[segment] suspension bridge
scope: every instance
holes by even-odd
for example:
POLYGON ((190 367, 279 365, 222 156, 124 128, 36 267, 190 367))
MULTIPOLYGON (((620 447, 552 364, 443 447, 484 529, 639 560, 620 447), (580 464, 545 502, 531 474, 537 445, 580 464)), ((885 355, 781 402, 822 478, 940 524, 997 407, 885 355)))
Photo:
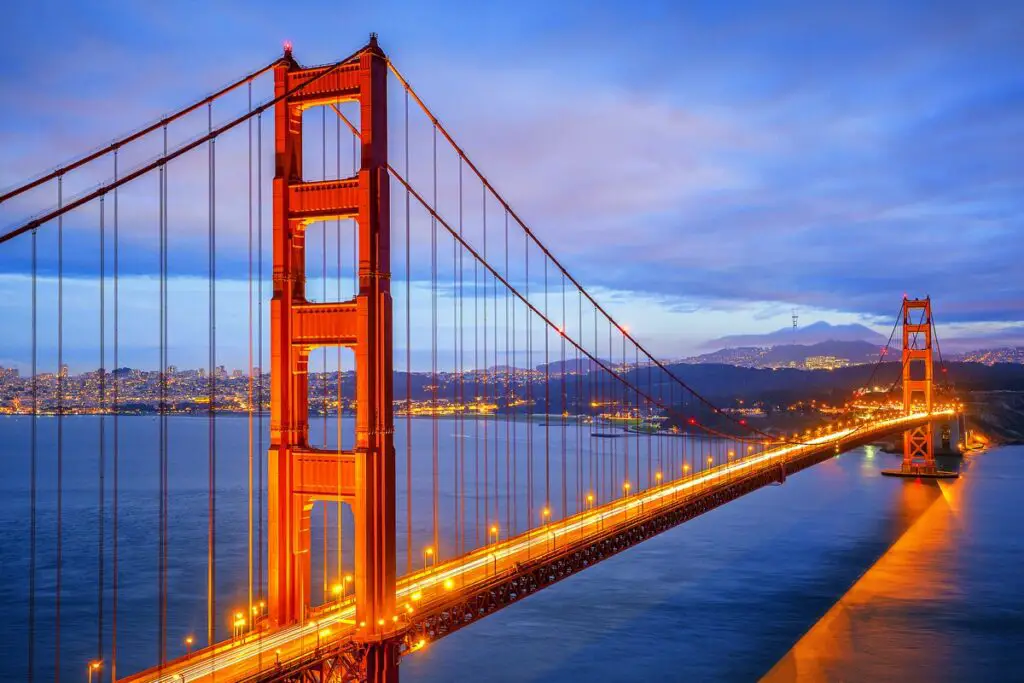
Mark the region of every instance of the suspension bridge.
POLYGON ((23 216, 0 237, 7 272, 25 273, 31 320, 22 332, 28 375, 14 412, 30 418, 31 495, 26 676, 60 676, 84 669, 90 680, 169 681, 234 680, 397 680, 400 661, 429 644, 676 525, 857 446, 904 434, 903 476, 945 476, 935 466, 933 425, 957 419, 955 399, 932 389, 946 379, 929 299, 903 299, 889 339, 864 386, 884 384, 902 398, 836 412, 828 422, 792 434, 771 429, 715 404, 654 355, 575 278, 481 171, 372 37, 366 46, 334 64, 302 68, 287 45, 283 56, 171 115, 0 195, 4 217, 23 216), (86 621, 61 612, 63 564, 66 424, 83 412, 96 417, 95 601, 86 621), (207 544, 188 551, 206 558, 203 629, 184 631, 175 620, 176 530, 172 415, 179 412, 206 415, 205 501, 185 522, 205 526, 207 544), (246 462, 244 551, 243 600, 226 603, 218 571, 227 563, 217 537, 225 503, 216 469, 238 459, 246 462), (151 546, 124 543, 121 475, 130 458, 145 458, 156 479, 151 546), (156 372, 123 369, 125 333, 137 313, 121 310, 142 275, 147 279, 156 372), (70 663, 62 652, 62 618, 95 630, 95 656, 70 663), (226 320, 240 321, 248 369, 233 379, 221 368, 226 320), (240 449, 225 450, 217 415, 230 410, 247 416, 247 440, 240 449), (157 422, 145 439, 124 431, 144 394, 157 422), (184 344, 205 345, 206 369, 184 374, 174 366, 184 344), (151 609, 124 627, 125 590, 151 594, 151 609), (40 524, 43 473, 54 470, 54 526, 40 524), (148 555, 156 569, 144 578, 125 576, 121 568, 132 553, 148 555), (94 352, 86 380, 72 383, 65 362, 94 352), (176 323, 182 316, 203 322, 206 339, 181 339, 176 323), (179 271, 204 284, 202 295, 177 293, 179 271), (43 570, 36 555, 44 544, 56 546, 56 562, 43 570), (225 312, 225 280, 245 283, 225 312), (52 612, 53 631, 40 629, 43 609, 52 612), (901 362, 886 362, 890 346, 901 350, 901 362))

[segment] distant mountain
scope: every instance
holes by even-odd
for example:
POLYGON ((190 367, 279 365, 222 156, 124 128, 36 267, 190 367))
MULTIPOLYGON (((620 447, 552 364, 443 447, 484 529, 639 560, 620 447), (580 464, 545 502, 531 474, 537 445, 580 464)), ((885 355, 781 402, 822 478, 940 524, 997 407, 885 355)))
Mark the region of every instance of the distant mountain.
POLYGON ((797 329, 783 328, 767 334, 735 335, 726 336, 707 342, 704 348, 771 347, 782 345, 807 345, 830 341, 864 341, 880 347, 888 341, 886 337, 861 324, 832 325, 824 321, 819 321, 797 329))

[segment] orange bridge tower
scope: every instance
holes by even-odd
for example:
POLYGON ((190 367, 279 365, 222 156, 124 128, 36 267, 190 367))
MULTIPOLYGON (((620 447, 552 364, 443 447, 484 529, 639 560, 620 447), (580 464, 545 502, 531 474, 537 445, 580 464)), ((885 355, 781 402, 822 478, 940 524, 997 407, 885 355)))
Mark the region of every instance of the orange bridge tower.
POLYGON ((314 501, 339 501, 351 504, 355 523, 355 593, 358 640, 364 644, 363 675, 370 681, 397 681, 397 655, 392 637, 395 590, 395 464, 392 395, 392 301, 390 291, 390 235, 387 127, 387 59, 374 38, 354 57, 339 65, 301 69, 288 49, 275 71, 275 169, 273 192, 273 298, 271 304, 271 434, 268 481, 268 616, 272 624, 281 625, 304 619, 310 602, 310 515, 314 501), (344 346, 354 350, 357 383, 356 438, 353 451, 325 450, 309 446, 308 361, 311 349, 323 346, 344 346), (304 110, 356 101, 360 108, 361 167, 353 178, 307 182, 302 175, 302 119, 304 110), (313 222, 355 218, 358 248, 358 294, 350 301, 311 304, 306 298, 305 230, 313 222))
MULTIPOLYGON (((905 414, 922 411, 931 412, 933 407, 933 389, 932 318, 930 296, 923 299, 908 299, 904 297, 902 315, 902 369, 903 405, 905 414)), ((933 430, 932 423, 928 422, 904 432, 904 456, 901 471, 907 474, 934 474, 936 470, 934 455, 933 430)))

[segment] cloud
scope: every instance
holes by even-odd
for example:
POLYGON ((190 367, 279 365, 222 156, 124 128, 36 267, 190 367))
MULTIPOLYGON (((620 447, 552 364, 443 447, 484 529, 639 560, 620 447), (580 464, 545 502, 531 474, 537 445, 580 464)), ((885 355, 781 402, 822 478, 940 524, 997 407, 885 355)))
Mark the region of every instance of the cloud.
MULTIPOLYGON (((102 3, 86 12, 69 3, 59 13, 39 8, 16 15, 4 56, 11 69, 0 77, 0 185, 12 183, 184 104, 273 57, 262 49, 290 36, 307 61, 327 61, 366 39, 363 24, 380 25, 385 46, 480 168, 574 275, 594 291, 642 302, 665 349, 690 339, 777 325, 792 309, 826 314, 831 322, 889 323, 904 293, 933 296, 940 322, 977 326, 1011 324, 1024 318, 1022 211, 1024 163, 1012 141, 1024 137, 1024 45, 1018 39, 1024 8, 1013 2, 983 13, 970 3, 841 6, 796 2, 774 7, 699 7, 657 2, 624 9, 526 2, 513 6, 432 8, 432 32, 423 32, 424 10, 348 8, 342 34, 326 28, 342 8, 325 5, 319 24, 280 15, 268 4, 125 10, 122 3, 102 3), (186 14, 195 32, 177 31, 186 14)), ((170 168, 172 270, 177 277, 206 274, 207 188, 205 148, 170 168)), ((218 143, 218 273, 240 279, 248 272, 248 193, 246 136, 243 131, 218 143)), ((121 192, 123 273, 154 273, 157 210, 154 180, 121 192)), ((457 160, 442 144, 437 189, 439 211, 477 248, 483 248, 482 189, 465 173, 460 214, 457 160)), ((65 226, 65 273, 84 275, 97 271, 97 212, 94 208, 69 216, 65 226)), ((410 178, 426 197, 433 197, 432 137, 412 106, 410 178)), ((413 205, 410 229, 413 280, 430 281, 433 231, 428 214, 413 205)), ((320 156, 319 117, 307 122, 307 171, 337 163, 346 174, 349 147, 335 160, 337 124, 325 126, 326 160, 320 156)), ((0 209, 0 225, 9 225, 56 201, 52 187, 0 209)), ((503 211, 487 199, 488 258, 504 261, 503 211)), ((392 86, 391 147, 399 168, 404 168, 403 94, 392 86)), ((404 196, 392 186, 396 274, 404 269, 404 196)), ((453 274, 452 238, 439 229, 436 272, 445 287, 453 274)), ((26 245, 1 255, 0 272, 24 272, 30 264, 26 245)), ((109 176, 110 168, 98 168, 66 182, 71 196, 109 176)), ((523 249, 513 225, 509 277, 524 284, 523 249)), ((172 141, 201 134, 207 124, 201 111, 172 141)), ((46 274, 55 269, 53 236, 40 236, 46 274)), ((266 186, 272 171, 268 121, 261 162, 266 186)), ((157 139, 123 164, 139 164, 160 151, 157 139)), ((312 229, 309 259, 319 269, 319 228, 312 229)), ((544 259, 531 251, 532 288, 537 286, 544 259)), ((226 118, 247 104, 237 99, 216 112, 226 118)), ((263 221, 270 231, 269 191, 264 187, 263 221)))

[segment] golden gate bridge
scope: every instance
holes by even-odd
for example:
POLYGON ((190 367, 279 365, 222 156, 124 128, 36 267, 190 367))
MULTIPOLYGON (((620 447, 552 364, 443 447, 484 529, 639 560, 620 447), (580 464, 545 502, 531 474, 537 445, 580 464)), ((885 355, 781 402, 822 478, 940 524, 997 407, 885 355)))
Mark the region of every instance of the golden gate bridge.
POLYGON ((656 357, 575 278, 487 179, 373 38, 355 54, 328 65, 302 68, 287 45, 282 57, 159 121, 0 195, 0 206, 29 216, 0 236, 5 253, 31 273, 30 390, 20 409, 31 418, 31 532, 27 678, 37 676, 37 550, 42 542, 55 544, 53 678, 84 665, 89 678, 140 681, 259 680, 397 680, 399 661, 433 642, 676 525, 854 447, 904 433, 903 476, 948 476, 935 468, 933 423, 955 418, 954 400, 933 397, 935 329, 930 299, 903 299, 890 339, 865 385, 871 386, 899 330, 903 361, 890 390, 903 385, 900 406, 845 414, 802 434, 771 432, 717 406, 656 357), (208 416, 206 527, 206 598, 205 633, 172 633, 170 513, 176 503, 169 476, 169 417, 174 411, 172 292, 175 268, 195 268, 205 259, 206 302, 188 301, 189 316, 206 317, 208 366, 193 402, 208 416), (61 661, 64 419, 71 412, 64 368, 68 349, 95 347, 99 367, 90 390, 98 417, 96 657, 82 663, 61 661), (159 478, 153 659, 144 671, 126 671, 118 598, 125 554, 151 552, 119 543, 118 468, 127 452, 155 450, 159 478), (140 270, 126 260, 141 241, 155 237, 158 431, 155 445, 126 442, 120 427, 126 381, 119 369, 125 272, 140 270), (225 245, 246 250, 247 393, 241 409, 248 417, 248 453, 219 453, 216 414, 228 408, 218 364, 218 291, 225 245), (246 605, 217 603, 217 460, 242 456, 248 460, 246 605), (65 265, 88 248, 94 255, 96 340, 65 327, 65 265), (56 452, 56 529, 42 535, 37 516, 40 457, 47 448, 56 452), (40 321, 56 320, 54 409, 47 409, 40 381, 40 321), (56 443, 41 440, 36 422, 49 412, 56 416, 56 443), (414 371, 413 347, 429 348, 429 371, 414 371), (342 509, 350 509, 352 542, 346 563, 342 509), (273 77, 273 95, 255 104, 253 89, 273 77), (440 445, 445 424, 461 435, 451 452, 440 445), (429 421, 429 439, 413 440, 413 421, 429 421), (312 516, 322 514, 322 547, 314 542, 312 516), (268 197, 270 240, 263 238, 268 197), (193 232, 205 222, 205 245, 193 232))

